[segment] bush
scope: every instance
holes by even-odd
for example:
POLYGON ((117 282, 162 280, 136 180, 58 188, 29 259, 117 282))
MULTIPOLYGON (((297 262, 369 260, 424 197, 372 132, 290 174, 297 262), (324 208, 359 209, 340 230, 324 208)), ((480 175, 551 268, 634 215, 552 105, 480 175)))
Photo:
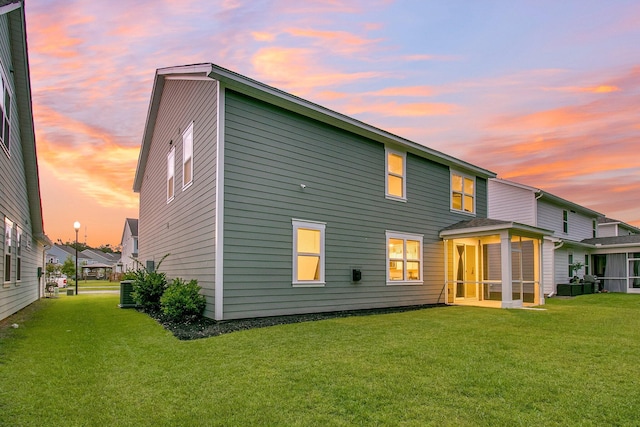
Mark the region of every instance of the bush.
MULTIPOLYGON (((160 300, 167 287, 167 281, 165 273, 161 273, 156 270, 150 272, 145 268, 141 268, 135 272, 132 286, 133 290, 131 294, 132 299, 140 306, 144 309, 150 311, 156 311, 160 309, 160 300)), ((159 262, 157 268, 159 268, 162 262, 168 255, 167 253, 159 262)))
POLYGON ((205 308, 206 302, 205 296, 199 294, 201 287, 197 285, 197 280, 191 280, 188 283, 179 278, 175 278, 166 290, 160 299, 161 309, 163 313, 173 320, 179 320, 186 317, 195 316, 201 316, 205 308))

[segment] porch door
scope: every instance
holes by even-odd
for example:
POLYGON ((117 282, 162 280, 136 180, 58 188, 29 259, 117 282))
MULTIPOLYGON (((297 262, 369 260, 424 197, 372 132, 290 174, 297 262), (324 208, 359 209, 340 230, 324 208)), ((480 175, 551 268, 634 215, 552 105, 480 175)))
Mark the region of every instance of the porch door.
POLYGON ((465 245, 461 244, 456 246, 456 261, 457 265, 456 270, 456 299, 477 299, 478 294, 477 289, 476 247, 471 245, 465 245))

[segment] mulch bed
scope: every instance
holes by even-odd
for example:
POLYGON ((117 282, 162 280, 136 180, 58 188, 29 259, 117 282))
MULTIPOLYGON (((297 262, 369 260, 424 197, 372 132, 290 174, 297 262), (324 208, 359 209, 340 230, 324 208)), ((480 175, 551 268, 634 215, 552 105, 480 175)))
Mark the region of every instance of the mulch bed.
POLYGON ((232 332, 279 325, 322 320, 355 316, 362 316, 403 312, 442 306, 444 304, 428 304, 399 307, 357 310, 295 315, 266 317, 223 321, 217 321, 203 317, 190 318, 179 322, 172 321, 160 312, 145 312, 180 340, 191 340, 216 336, 232 332))

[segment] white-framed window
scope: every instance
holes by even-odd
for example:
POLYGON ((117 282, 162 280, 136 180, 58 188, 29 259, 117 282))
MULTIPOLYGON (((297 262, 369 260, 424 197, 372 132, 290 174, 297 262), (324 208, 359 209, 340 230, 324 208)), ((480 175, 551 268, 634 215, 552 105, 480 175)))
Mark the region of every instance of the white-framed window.
POLYGON ((293 285, 321 286, 325 284, 325 231, 326 223, 293 219, 292 221, 293 231, 293 274, 292 281, 293 285))
POLYGON ((423 235, 402 233, 401 232, 387 231, 386 236, 387 280, 387 284, 417 283, 423 283, 422 273, 423 259, 423 235))
POLYGON ((192 184, 193 178, 193 121, 183 134, 183 191, 192 184))
POLYGON ((563 210, 563 231, 564 233, 568 233, 568 212, 567 210, 563 210))
POLYGON ((5 217, 4 226, 4 282, 7 283, 11 281, 11 271, 13 251, 13 222, 5 217))
POLYGON ((175 192, 175 147, 173 147, 167 156, 167 203, 171 202, 174 198, 175 192))
POLYGON ((16 280, 17 282, 21 281, 22 259, 22 251, 23 241, 22 243, 23 233, 21 227, 16 227, 16 280))
POLYGON ((592 220, 592 237, 595 238, 597 237, 597 222, 596 220, 592 220))
POLYGON ((6 82, 4 76, 0 76, 0 127, 0 144, 7 155, 10 155, 10 122, 11 100, 11 94, 9 90, 9 86, 6 82))
POLYGON ((476 209, 475 203, 476 199, 476 178, 456 171, 451 170, 451 209, 453 210, 475 215, 476 209))
POLYGON ((385 189, 386 197, 392 199, 406 201, 406 153, 393 150, 385 147, 385 166, 386 170, 385 189))

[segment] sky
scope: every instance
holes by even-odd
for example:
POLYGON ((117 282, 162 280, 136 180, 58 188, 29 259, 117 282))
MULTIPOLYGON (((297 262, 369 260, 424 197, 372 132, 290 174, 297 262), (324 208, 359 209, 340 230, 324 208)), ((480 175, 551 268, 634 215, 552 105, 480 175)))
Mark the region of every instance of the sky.
POLYGON ((138 218, 138 196, 132 188, 156 68, 210 62, 304 98, 377 127, 497 173, 498 177, 536 187, 640 228, 640 3, 636 0, 435 1, 431 0, 136 0, 26 0, 26 10, 33 104, 45 230, 51 240, 73 241, 75 220, 81 222, 80 239, 93 246, 120 244, 125 218, 138 218))

